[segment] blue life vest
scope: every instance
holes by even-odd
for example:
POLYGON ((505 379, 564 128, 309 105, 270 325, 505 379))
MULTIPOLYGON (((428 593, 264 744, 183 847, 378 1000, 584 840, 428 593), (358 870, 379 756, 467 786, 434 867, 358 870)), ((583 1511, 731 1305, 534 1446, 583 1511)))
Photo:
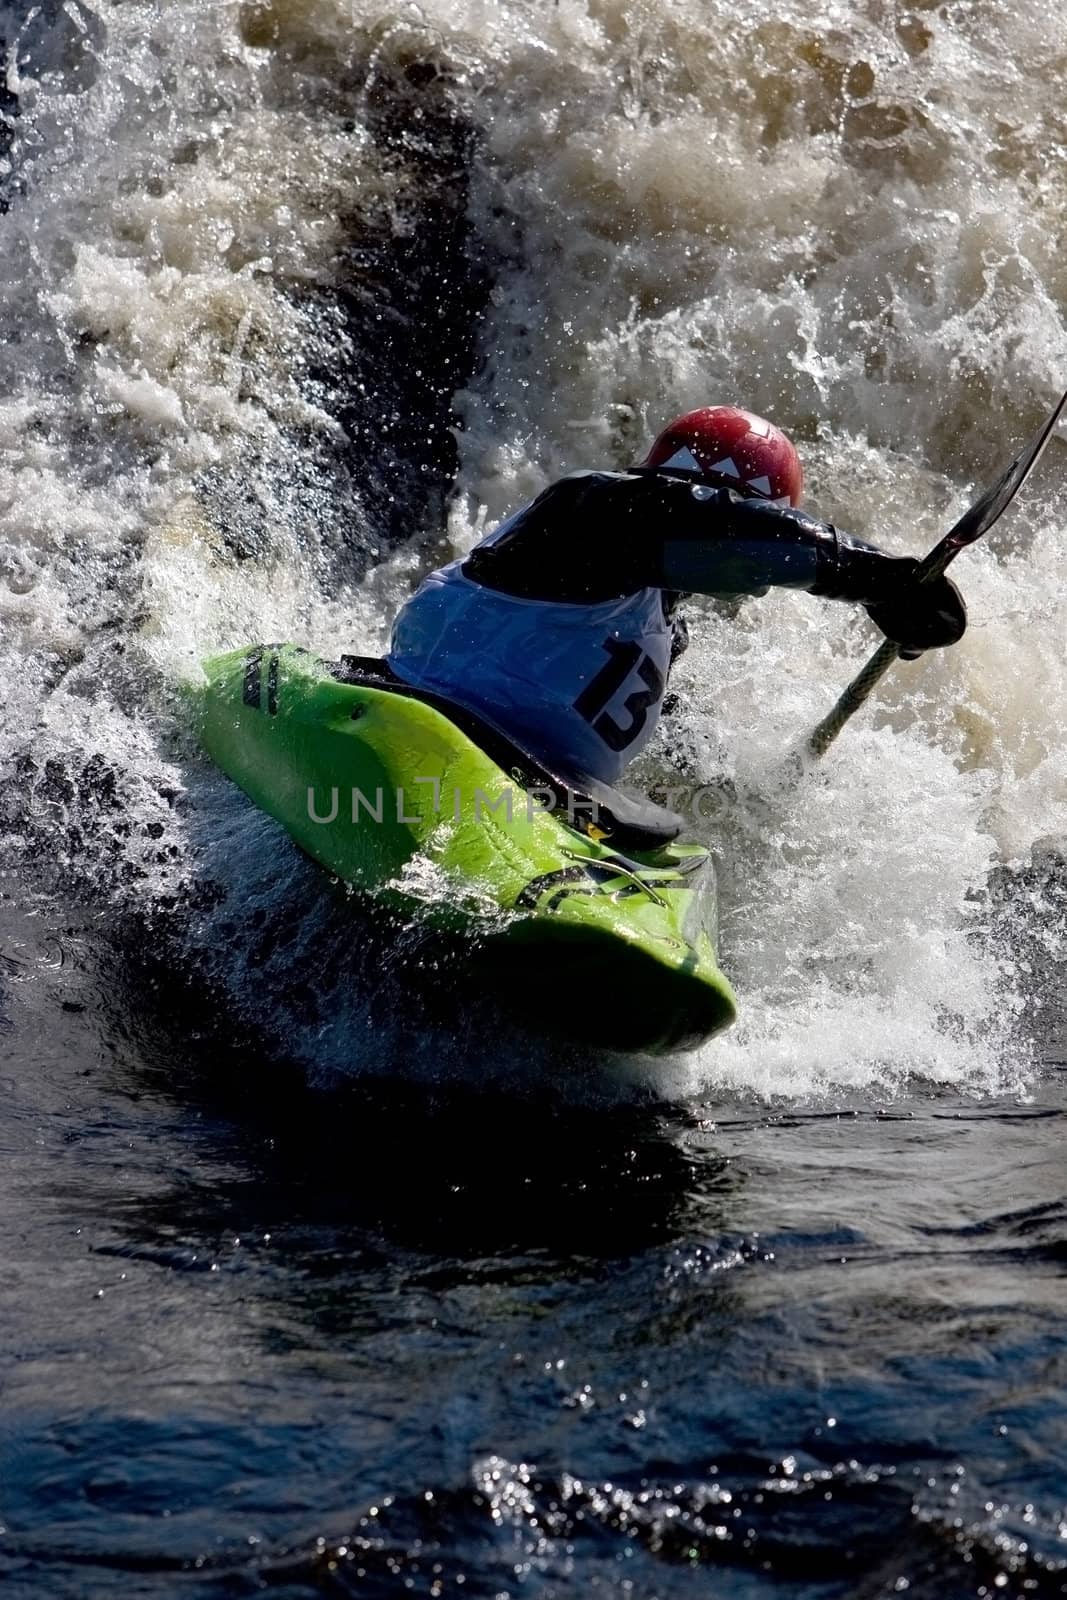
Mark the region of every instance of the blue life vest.
POLYGON ((650 740, 658 722, 671 655, 672 627, 665 615, 663 590, 648 587, 628 596, 590 604, 518 598, 465 578, 458 560, 430 574, 395 618, 387 661, 396 674, 414 686, 437 692, 492 720, 562 776, 586 774, 611 785, 650 740))

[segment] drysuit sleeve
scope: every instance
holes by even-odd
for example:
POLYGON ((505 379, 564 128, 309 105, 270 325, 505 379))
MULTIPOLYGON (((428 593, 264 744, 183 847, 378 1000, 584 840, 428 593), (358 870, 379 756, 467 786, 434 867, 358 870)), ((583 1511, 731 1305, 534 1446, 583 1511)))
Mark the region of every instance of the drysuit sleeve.
POLYGON ((668 519, 654 553, 663 584, 679 590, 707 594, 740 595, 761 594, 776 586, 870 605, 885 597, 888 586, 895 587, 898 559, 799 510, 741 497, 731 490, 686 485, 697 512, 668 519))
POLYGON ((912 558, 894 557, 794 508, 780 507, 702 482, 652 469, 636 469, 626 473, 577 473, 558 481, 475 550, 464 565, 464 572, 476 581, 528 598, 590 603, 654 587, 676 592, 715 595, 755 595, 780 586, 877 608, 873 619, 894 639, 923 648, 953 642, 962 635, 966 620, 961 598, 947 579, 920 589, 908 584, 917 564, 912 558))
POLYGON ((877 572, 892 559, 798 510, 780 508, 687 478, 639 469, 626 473, 576 473, 553 484, 474 551, 463 566, 473 580, 525 597, 590 603, 632 593, 644 587, 717 595, 757 594, 778 586, 866 601, 885 597, 877 572))
POLYGON ((715 507, 717 534, 695 531, 699 516, 667 529, 655 555, 660 567, 662 585, 684 592, 739 595, 765 592, 772 587, 798 588, 815 595, 859 603, 885 635, 900 645, 902 655, 912 659, 926 649, 950 646, 962 638, 967 622, 966 606, 956 586, 946 576, 920 586, 914 581, 918 563, 911 557, 896 557, 797 510, 741 498, 731 491, 699 484, 688 486, 693 503, 715 507))

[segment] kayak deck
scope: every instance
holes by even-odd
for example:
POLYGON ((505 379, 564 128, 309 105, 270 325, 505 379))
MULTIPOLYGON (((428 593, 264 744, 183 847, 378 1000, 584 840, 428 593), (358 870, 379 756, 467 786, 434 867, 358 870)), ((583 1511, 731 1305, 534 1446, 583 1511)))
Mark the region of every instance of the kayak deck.
POLYGON ((593 784, 570 788, 490 725, 389 681, 380 663, 333 666, 292 645, 252 647, 208 660, 200 707, 201 741, 216 763, 314 859, 337 877, 405 914, 463 936, 468 963, 509 1007, 547 1029, 613 1049, 654 1053, 690 1047, 729 1025, 735 1017, 735 998, 715 959, 716 899, 713 865, 703 846, 672 842, 680 820, 593 784))

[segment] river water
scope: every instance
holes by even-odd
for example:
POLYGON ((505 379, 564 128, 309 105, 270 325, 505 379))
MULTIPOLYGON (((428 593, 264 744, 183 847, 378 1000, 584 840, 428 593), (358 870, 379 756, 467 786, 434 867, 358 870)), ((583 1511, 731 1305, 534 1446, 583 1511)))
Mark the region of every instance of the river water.
POLYGON ((924 551, 1033 430, 1067 379, 1067 21, 1038 0, 752 6, 745 0, 270 0, 70 1, 0 9, 7 50, 0 233, 0 1083, 3 1092, 0 1572, 11 1596, 440 1595, 1039 1596, 1067 1594, 1064 802, 1066 798, 1062 439, 994 534, 957 563, 972 625, 958 649, 899 668, 806 784, 782 785, 783 764, 876 640, 862 612, 782 592, 736 609, 694 603, 676 707, 635 776, 646 786, 683 780, 722 797, 698 826, 718 849, 724 961, 742 1005, 732 1034, 672 1063, 588 1059, 522 1036, 434 971, 417 930, 389 931, 306 862, 197 753, 183 691, 207 653, 265 637, 371 653, 414 582, 563 470, 625 463, 674 411, 734 399, 776 417, 801 444, 812 509, 902 552, 924 551))

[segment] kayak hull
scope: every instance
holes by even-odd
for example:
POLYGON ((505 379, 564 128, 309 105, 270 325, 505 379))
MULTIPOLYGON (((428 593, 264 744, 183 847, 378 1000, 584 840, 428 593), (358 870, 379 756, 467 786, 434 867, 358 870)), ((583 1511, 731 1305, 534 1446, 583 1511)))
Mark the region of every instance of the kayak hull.
POLYGON ((658 1053, 693 1047, 730 1024, 736 1015, 733 993, 717 965, 715 873, 706 849, 696 844, 624 845, 578 795, 555 796, 530 784, 520 750, 508 769, 487 753, 435 704, 375 683, 342 680, 333 667, 296 646, 253 646, 208 660, 199 706, 201 740, 212 759, 315 860, 333 875, 392 909, 461 939, 466 962, 503 1004, 542 1029, 614 1050, 658 1053))

